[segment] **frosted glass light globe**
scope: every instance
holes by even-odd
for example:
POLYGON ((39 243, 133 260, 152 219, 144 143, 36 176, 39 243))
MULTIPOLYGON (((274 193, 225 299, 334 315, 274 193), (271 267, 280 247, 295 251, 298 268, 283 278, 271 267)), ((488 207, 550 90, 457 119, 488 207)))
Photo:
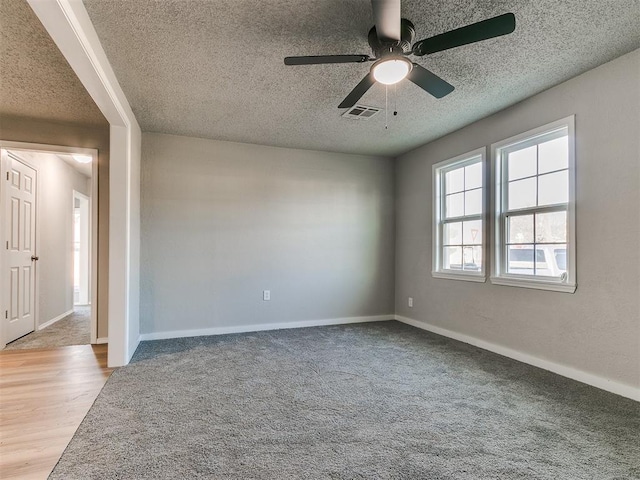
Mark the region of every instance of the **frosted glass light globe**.
POLYGON ((72 156, 76 162, 84 164, 89 163, 92 161, 92 156, 88 155, 78 154, 72 154, 72 156))
POLYGON ((377 82, 387 85, 391 85, 397 83, 406 77, 410 71, 411 65, 409 61, 402 59, 390 59, 386 60, 383 60, 373 66, 372 72, 374 77, 377 82))

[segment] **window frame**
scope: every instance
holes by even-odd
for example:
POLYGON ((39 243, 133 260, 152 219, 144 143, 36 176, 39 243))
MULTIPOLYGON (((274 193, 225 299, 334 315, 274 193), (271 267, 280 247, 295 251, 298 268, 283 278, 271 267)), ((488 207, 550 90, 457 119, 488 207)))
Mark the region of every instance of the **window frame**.
POLYGON ((478 282, 485 282, 486 278, 488 217, 487 213, 487 199, 488 193, 487 176, 486 147, 481 147, 474 150, 440 162, 432 165, 432 203, 433 207, 432 234, 433 241, 432 248, 432 277, 437 278, 478 282), (443 225, 446 223, 443 214, 445 204, 443 195, 445 174, 449 171, 468 166, 480 162, 482 174, 481 186, 482 190, 482 198, 481 213, 467 216, 455 217, 454 221, 461 221, 465 219, 482 220, 482 230, 481 234, 482 262, 480 271, 472 271, 444 269, 442 265, 443 257, 443 225))
MULTIPOLYGON (((492 284, 574 293, 577 287, 576 277, 577 273, 576 262, 576 226, 575 219, 576 203, 575 180, 575 115, 570 116, 514 136, 491 145, 492 166, 494 171, 493 180, 494 195, 492 195, 493 253, 492 271, 490 279, 492 284), (568 200, 566 204, 558 204, 547 206, 539 206, 508 210, 507 205, 509 183, 505 166, 508 159, 507 154, 518 146, 517 150, 541 143, 562 130, 567 130, 568 152, 568 200), (527 214, 552 212, 567 211, 566 254, 566 278, 507 273, 507 255, 508 243, 506 222, 508 217, 527 214)), ((541 175, 536 172, 536 178, 541 175)))

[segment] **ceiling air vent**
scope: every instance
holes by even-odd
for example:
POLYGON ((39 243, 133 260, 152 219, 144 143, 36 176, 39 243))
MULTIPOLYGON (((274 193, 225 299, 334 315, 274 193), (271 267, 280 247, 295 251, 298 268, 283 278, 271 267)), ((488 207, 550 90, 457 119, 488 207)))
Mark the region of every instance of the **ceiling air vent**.
POLYGON ((347 118, 359 120, 368 120, 377 114, 381 109, 362 105, 355 105, 355 106, 346 111, 342 116, 347 118))

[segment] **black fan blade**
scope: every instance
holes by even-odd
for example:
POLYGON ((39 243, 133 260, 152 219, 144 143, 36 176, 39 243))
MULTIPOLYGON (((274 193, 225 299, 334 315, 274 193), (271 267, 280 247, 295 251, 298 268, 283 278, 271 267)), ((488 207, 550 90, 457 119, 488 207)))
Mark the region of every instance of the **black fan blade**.
POLYGON ((485 20, 463 27, 426 39, 416 42, 413 47, 413 55, 422 56, 468 44, 512 33, 515 29, 516 24, 514 13, 508 13, 485 20))
POLYGON ((359 83, 347 96, 341 103, 338 108, 349 108, 354 106, 358 101, 371 87, 375 82, 375 80, 372 73, 368 73, 359 83))
POLYGON ((307 56, 285 57, 284 61, 285 65, 304 65, 325 64, 348 63, 360 63, 369 61, 370 57, 367 55, 330 55, 326 56, 307 56))
POLYGON ((401 38, 401 9, 400 0, 371 0, 374 21, 378 38, 382 41, 388 40, 393 41, 399 41, 401 38))
POLYGON ((450 93, 455 89, 452 85, 418 64, 414 63, 413 68, 406 78, 436 98, 442 98, 450 93))

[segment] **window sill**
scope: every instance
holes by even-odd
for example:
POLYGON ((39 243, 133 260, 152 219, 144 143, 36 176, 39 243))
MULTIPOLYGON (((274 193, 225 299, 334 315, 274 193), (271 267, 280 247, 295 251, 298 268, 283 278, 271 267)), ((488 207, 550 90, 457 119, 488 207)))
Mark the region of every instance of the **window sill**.
POLYGON ((432 277, 437 278, 453 280, 458 280, 476 282, 484 283, 486 280, 486 276, 481 273, 456 273, 450 272, 432 271, 432 277))
POLYGON ((522 279, 518 278, 498 277, 491 276, 490 280, 492 284, 515 287, 528 288, 559 292, 568 293, 574 293, 577 287, 575 283, 570 284, 545 280, 522 279))

